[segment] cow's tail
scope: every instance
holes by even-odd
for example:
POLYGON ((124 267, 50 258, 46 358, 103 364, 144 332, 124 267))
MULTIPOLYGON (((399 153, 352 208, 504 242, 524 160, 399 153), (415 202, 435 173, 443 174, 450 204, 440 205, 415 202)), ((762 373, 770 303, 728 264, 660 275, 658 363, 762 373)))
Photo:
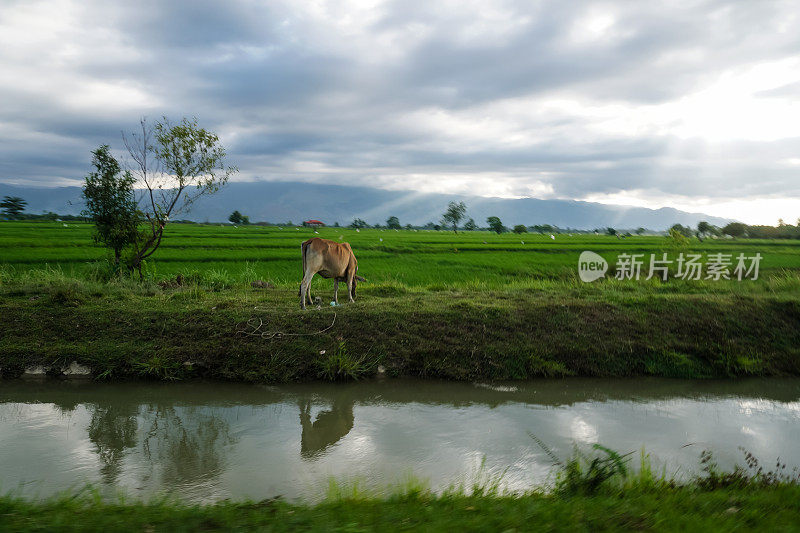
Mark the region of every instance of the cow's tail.
POLYGON ((303 287, 302 282, 305 276, 307 259, 306 259, 308 243, 307 241, 301 244, 302 269, 303 269, 301 277, 301 282, 300 287, 298 291, 298 295, 301 299, 301 306, 306 296, 303 294, 302 287, 303 287))
POLYGON ((308 241, 306 241, 301 244, 302 267, 303 270, 302 275, 305 276, 306 270, 307 257, 307 253, 308 241))

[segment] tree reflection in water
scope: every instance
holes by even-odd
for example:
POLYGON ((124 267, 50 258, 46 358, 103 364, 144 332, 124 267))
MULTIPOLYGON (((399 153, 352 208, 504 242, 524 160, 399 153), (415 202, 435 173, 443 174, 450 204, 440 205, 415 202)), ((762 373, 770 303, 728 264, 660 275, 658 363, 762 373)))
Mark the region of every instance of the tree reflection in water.
POLYGON ((101 473, 103 482, 109 485, 116 485, 123 468, 123 457, 140 443, 142 454, 149 466, 150 474, 146 474, 144 481, 155 472, 160 472, 162 486, 213 480, 222 472, 224 465, 224 448, 236 441, 231 435, 228 422, 222 416, 209 411, 208 407, 196 406, 177 407, 161 403, 147 404, 132 402, 105 402, 91 406, 91 419, 88 429, 89 440, 94 444, 94 450, 102 461, 101 473))
POLYGON ((162 485, 171 486, 179 484, 207 481, 217 478, 224 469, 224 448, 234 443, 236 439, 231 436, 228 422, 203 408, 188 406, 178 409, 172 406, 158 405, 147 405, 142 415, 149 422, 149 427, 142 441, 143 452, 152 467, 158 464, 161 468, 162 485))
POLYGON ((105 406, 96 405, 93 410, 90 424, 88 428, 88 436, 102 462, 101 473, 104 483, 111 485, 116 483, 121 470, 121 465, 126 449, 135 447, 137 442, 138 420, 137 422, 138 405, 132 404, 113 404, 105 406))

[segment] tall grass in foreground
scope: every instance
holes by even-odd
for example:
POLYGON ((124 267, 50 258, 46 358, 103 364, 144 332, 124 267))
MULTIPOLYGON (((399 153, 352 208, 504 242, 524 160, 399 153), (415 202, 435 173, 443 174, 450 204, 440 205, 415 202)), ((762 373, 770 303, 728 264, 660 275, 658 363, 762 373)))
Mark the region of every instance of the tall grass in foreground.
POLYGON ((486 471, 484 458, 476 471, 470 474, 463 480, 451 484, 439 494, 432 490, 428 481, 409 474, 398 483, 380 487, 360 478, 342 480, 330 479, 322 501, 361 501, 381 499, 406 500, 416 498, 515 498, 536 495, 559 498, 566 497, 618 494, 633 491, 659 492, 686 488, 708 491, 730 488, 764 488, 800 485, 800 468, 787 469, 787 465, 778 461, 773 469, 765 469, 757 458, 742 448, 746 466, 737 465, 731 470, 720 470, 711 451, 705 450, 700 455, 700 472, 687 480, 679 480, 667 474, 666 465, 659 470, 654 470, 650 456, 643 448, 640 452, 638 469, 630 465, 634 452, 622 453, 596 443, 588 453, 576 449, 568 459, 559 462, 552 473, 552 482, 530 488, 522 492, 509 490, 504 481, 506 470, 493 474, 486 471))
POLYGON ((90 487, 36 502, 11 495, 0 496, 0 531, 286 531, 525 531, 529 530, 566 531, 619 531, 623 530, 728 531, 734 530, 795 531, 800 520, 800 482, 786 474, 772 477, 750 466, 721 473, 709 465, 700 476, 679 485, 653 473, 643 462, 639 475, 619 466, 628 456, 599 447, 593 456, 570 459, 581 462, 581 467, 561 465, 562 476, 570 476, 572 485, 557 485, 550 491, 535 487, 521 494, 499 490, 498 476, 477 486, 467 486, 435 494, 426 483, 411 477, 381 492, 359 481, 331 481, 322 499, 316 503, 288 502, 279 497, 256 501, 224 501, 208 504, 190 504, 165 495, 147 501, 106 498, 100 490, 90 487), (609 469, 614 472, 599 483, 591 482, 595 474, 609 469), (607 466, 590 466, 596 459, 607 466))

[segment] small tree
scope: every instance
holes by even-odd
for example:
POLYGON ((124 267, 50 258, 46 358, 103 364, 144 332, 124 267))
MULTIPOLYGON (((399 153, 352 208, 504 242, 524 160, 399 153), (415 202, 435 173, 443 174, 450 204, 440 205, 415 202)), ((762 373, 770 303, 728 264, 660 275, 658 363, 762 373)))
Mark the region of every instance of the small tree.
POLYGON ((368 227, 368 224, 363 220, 359 218, 357 218, 353 220, 353 221, 350 225, 350 227, 356 229, 360 229, 368 227))
POLYGON ((242 214, 237 210, 235 210, 228 218, 229 221, 234 224, 240 224, 242 221, 242 214))
POLYGON ((738 237, 743 236, 746 232, 747 228, 745 224, 738 222, 732 222, 723 227, 722 230, 723 233, 732 237, 738 237))
POLYGON ((637 235, 641 235, 645 233, 646 231, 647 230, 643 227, 640 227, 636 229, 635 232, 637 235))
POLYGON ((495 216, 487 217, 487 223, 490 229, 498 234, 500 234, 506 231, 506 229, 499 218, 495 216))
POLYGON ((607 227, 609 228, 606 228, 606 234, 610 236, 616 236, 617 234, 617 230, 611 227, 607 227))
POLYGON ((82 213, 89 218, 95 225, 93 236, 94 241, 103 244, 114 252, 114 263, 119 266, 122 252, 125 248, 135 244, 139 236, 139 225, 141 221, 141 214, 138 208, 134 192, 135 179, 129 171, 121 172, 120 164, 110 153, 108 145, 103 145, 92 152, 95 170, 86 176, 82 193, 86 206, 82 213))
POLYGON ((464 228, 464 230, 469 231, 473 231, 477 230, 477 225, 472 217, 465 223, 464 228))
POLYGON ((390 229, 401 229, 401 226, 398 217, 394 216, 392 216, 387 219, 386 224, 387 228, 390 229))
POLYGON ((513 229, 513 232, 517 234, 527 233, 527 229, 525 225, 515 225, 513 229))
POLYGON ((249 216, 245 215, 242 215, 241 218, 241 224, 244 225, 249 225, 250 223, 250 221, 249 216))
POLYGON ((452 225, 454 232, 457 233, 457 225, 463 218, 466 212, 466 205, 462 202, 452 202, 448 203, 448 207, 442 218, 443 225, 452 225))
POLYGON ((689 243, 689 238, 683 233, 679 230, 673 226, 673 227, 669 229, 669 234, 667 238, 674 248, 685 248, 689 243))
POLYGON ((687 226, 683 226, 680 224, 675 224, 669 229, 673 229, 677 231, 683 235, 688 238, 692 238, 693 232, 691 228, 687 226))
POLYGON ((171 217, 186 210, 201 197, 218 191, 238 169, 234 167, 225 165, 226 152, 217 135, 199 126, 197 120, 184 118, 179 124, 172 124, 168 119, 164 118, 152 127, 147 124, 146 119, 140 119, 140 130, 129 137, 123 135, 124 143, 134 163, 133 172, 145 188, 144 213, 148 228, 137 241, 131 264, 142 275, 142 262, 153 254, 159 247, 163 237, 164 229, 171 217))
POLYGON ((12 220, 19 218, 27 205, 27 203, 22 197, 8 196, 4 196, 3 200, 0 204, 0 207, 3 211, 3 215, 12 220))

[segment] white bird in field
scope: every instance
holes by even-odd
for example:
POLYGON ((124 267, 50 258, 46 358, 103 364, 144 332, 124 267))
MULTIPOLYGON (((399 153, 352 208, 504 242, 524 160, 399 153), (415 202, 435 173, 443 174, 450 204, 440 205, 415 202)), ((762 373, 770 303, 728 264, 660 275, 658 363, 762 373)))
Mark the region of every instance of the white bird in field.
POLYGON ((357 228, 356 227, 356 232, 360 232, 361 231, 357 228))
POLYGON ((379 242, 383 242, 383 239, 382 238, 378 239, 381 241, 379 242))
POLYGON ((552 240, 556 240, 555 239, 554 235, 551 234, 550 236, 552 240))
POLYGON ((521 241, 521 244, 523 245, 526 243, 523 241, 521 241))

